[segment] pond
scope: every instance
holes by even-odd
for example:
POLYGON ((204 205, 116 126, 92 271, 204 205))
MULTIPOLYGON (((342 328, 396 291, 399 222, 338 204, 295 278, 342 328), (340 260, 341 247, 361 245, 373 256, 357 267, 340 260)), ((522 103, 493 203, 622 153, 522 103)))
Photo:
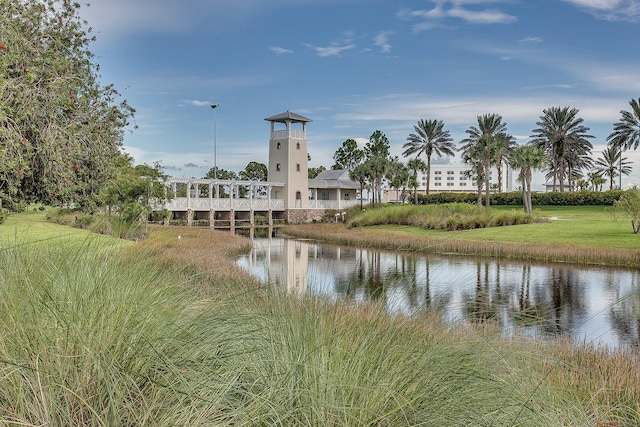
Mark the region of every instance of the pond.
POLYGON ((271 285, 293 293, 310 293, 352 302, 375 300, 383 304, 389 312, 410 315, 422 310, 431 310, 451 321, 496 322, 506 334, 516 331, 546 339, 562 336, 572 337, 576 341, 603 345, 613 348, 637 348, 640 343, 640 273, 635 270, 583 267, 560 264, 540 264, 450 256, 422 255, 346 247, 278 237, 254 238, 252 252, 237 261, 240 266, 271 285))

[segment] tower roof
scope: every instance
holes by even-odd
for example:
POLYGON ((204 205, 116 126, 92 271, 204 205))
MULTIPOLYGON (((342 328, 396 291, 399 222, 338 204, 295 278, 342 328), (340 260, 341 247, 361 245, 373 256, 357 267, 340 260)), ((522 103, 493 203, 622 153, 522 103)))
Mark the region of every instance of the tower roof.
POLYGON ((266 121, 283 123, 292 122, 312 122, 312 120, 301 115, 294 113, 289 110, 287 111, 270 117, 263 119, 266 121))

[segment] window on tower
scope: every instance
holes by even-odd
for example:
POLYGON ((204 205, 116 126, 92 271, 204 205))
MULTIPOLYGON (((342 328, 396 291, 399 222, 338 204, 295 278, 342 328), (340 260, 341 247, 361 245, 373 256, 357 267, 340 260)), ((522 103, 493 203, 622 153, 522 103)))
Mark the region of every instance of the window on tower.
POLYGON ((278 142, 276 148, 278 150, 282 149, 281 148, 281 144, 282 143, 278 142))
POLYGON ((281 171, 281 165, 282 164, 278 163, 276 165, 276 171, 279 171, 277 172, 281 171))
POLYGON ((296 149, 299 150, 300 149, 300 145, 299 141, 296 145, 296 149))
POLYGON ((296 164, 296 171, 299 172, 300 172, 300 164, 296 164))

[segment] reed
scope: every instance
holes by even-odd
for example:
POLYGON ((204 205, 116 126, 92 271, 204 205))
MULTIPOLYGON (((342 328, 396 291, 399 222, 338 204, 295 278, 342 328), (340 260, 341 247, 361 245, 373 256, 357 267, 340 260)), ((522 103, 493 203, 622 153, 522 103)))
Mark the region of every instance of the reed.
POLYGON ((548 221, 543 217, 514 210, 506 211, 488 210, 464 203, 452 203, 448 204, 417 206, 413 205, 391 206, 386 206, 382 208, 363 211, 351 211, 347 223, 348 228, 356 227, 389 224, 412 226, 428 229, 449 231, 534 223, 548 221))
POLYGON ((635 404, 640 384, 637 367, 622 355, 531 342, 518 338, 506 342, 490 325, 484 329, 443 323, 433 312, 412 317, 392 316, 374 302, 352 306, 308 296, 285 295, 254 280, 234 267, 234 256, 247 249, 247 240, 217 231, 153 226, 148 240, 122 246, 96 235, 96 243, 82 239, 57 245, 5 244, 0 252, 0 299, 3 315, 0 319, 0 425, 102 426, 321 425, 470 425, 577 426, 613 422, 637 424, 640 420, 635 404))
POLYGON ((342 224, 303 224, 286 226, 284 233, 295 237, 315 239, 339 244, 382 249, 427 253, 490 257, 519 260, 533 260, 541 262, 560 262, 590 265, 601 265, 627 267, 640 267, 640 251, 633 249, 625 249, 605 247, 582 246, 570 242, 549 244, 535 243, 519 243, 456 239, 446 237, 418 235, 411 233, 404 233, 402 227, 391 230, 374 228, 350 229, 342 224))

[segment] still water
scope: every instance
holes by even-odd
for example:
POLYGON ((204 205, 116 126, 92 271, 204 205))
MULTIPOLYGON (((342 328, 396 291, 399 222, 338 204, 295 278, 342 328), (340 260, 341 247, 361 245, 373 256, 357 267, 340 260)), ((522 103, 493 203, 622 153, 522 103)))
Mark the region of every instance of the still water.
POLYGON ((253 251, 238 260, 239 265, 271 285, 293 293, 310 293, 353 302, 368 300, 380 301, 390 312, 410 315, 422 310, 431 310, 452 321, 497 322, 507 334, 516 330, 545 339, 561 336, 571 336, 575 341, 605 345, 614 348, 637 348, 640 343, 640 273, 634 270, 580 267, 563 264, 548 265, 453 256, 449 257, 388 252, 323 244, 309 241, 273 237, 253 239, 253 251))

